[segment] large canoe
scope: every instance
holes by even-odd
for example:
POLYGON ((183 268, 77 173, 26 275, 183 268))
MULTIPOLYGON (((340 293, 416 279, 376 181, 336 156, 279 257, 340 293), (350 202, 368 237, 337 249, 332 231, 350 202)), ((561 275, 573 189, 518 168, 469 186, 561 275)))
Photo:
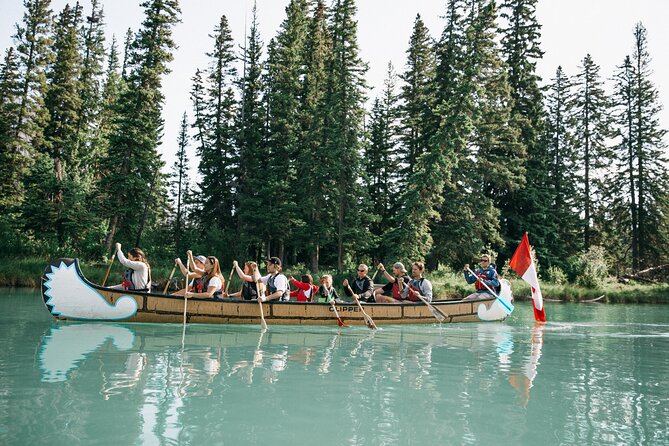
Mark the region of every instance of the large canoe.
MULTIPOLYGON (((81 271, 78 259, 60 259, 55 260, 45 268, 42 278, 42 296, 48 311, 58 319, 67 320, 85 320, 164 323, 183 323, 185 306, 187 323, 227 324, 259 324, 261 319, 258 302, 233 299, 215 300, 208 298, 190 298, 154 293, 127 291, 99 286, 88 281, 81 271)), ((267 324, 300 325, 329 325, 338 323, 331 305, 324 303, 274 302, 263 302, 264 316, 267 324)), ((445 323, 503 320, 507 315, 496 298, 491 296, 483 299, 466 301, 456 300, 434 300, 431 304, 446 315, 445 323)), ((437 322, 429 308, 424 303, 380 304, 363 304, 365 312, 378 324, 431 324, 437 322)), ((365 321, 362 312, 354 303, 336 303, 337 312, 347 325, 364 325, 365 321)), ((500 298, 512 302, 511 291, 507 281, 503 281, 500 298)))

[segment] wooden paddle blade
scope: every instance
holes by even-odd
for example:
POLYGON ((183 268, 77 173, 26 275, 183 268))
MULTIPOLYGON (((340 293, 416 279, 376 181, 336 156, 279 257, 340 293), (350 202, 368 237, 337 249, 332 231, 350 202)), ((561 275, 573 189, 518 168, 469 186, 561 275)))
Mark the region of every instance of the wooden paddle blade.
POLYGON ((434 307, 429 308, 431 309, 432 313, 439 322, 444 322, 446 319, 446 317, 441 311, 434 307))
POLYGON ((377 329, 377 326, 369 315, 365 314, 365 321, 367 325, 368 328, 373 329, 377 329))

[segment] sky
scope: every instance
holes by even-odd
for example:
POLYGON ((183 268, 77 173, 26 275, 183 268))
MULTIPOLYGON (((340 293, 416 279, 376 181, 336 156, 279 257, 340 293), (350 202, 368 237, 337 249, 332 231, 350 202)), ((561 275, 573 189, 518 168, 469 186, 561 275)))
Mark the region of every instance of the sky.
MULTIPOLYGON (((600 74, 607 82, 607 91, 612 91, 611 78, 616 68, 633 49, 633 31, 636 23, 642 22, 647 30, 653 82, 658 89, 661 103, 669 105, 669 54, 664 47, 669 41, 669 0, 538 0, 537 19, 542 26, 541 47, 545 54, 536 66, 544 84, 551 81, 559 65, 570 76, 577 73, 582 60, 588 53, 601 68, 600 74)), ((206 54, 212 47, 211 33, 223 14, 228 18, 233 37, 239 46, 243 45, 245 29, 250 22, 253 0, 181 0, 182 20, 174 29, 174 39, 179 47, 170 66, 172 72, 163 79, 165 129, 160 150, 167 169, 174 163, 178 129, 184 110, 191 116, 192 106, 189 96, 192 76, 197 68, 204 68, 207 64, 206 54)), ((405 69, 407 45, 418 13, 436 39, 445 25, 444 14, 447 0, 358 0, 358 33, 361 58, 369 64, 368 78, 370 100, 378 95, 387 72, 388 62, 392 63, 397 73, 405 69)), ((144 18, 140 0, 101 0, 104 8, 108 46, 113 34, 121 45, 127 29, 137 30, 144 18)), ((285 10, 288 0, 257 0, 258 19, 261 36, 265 44, 275 35, 285 17, 285 10)), ((16 23, 21 21, 24 13, 23 0, 0 0, 0 49, 3 55, 12 42, 16 23)), ((662 110, 659 121, 663 128, 669 129, 669 110, 662 110)), ((53 12, 59 12, 68 0, 51 0, 53 12)), ((90 0, 80 0, 86 12, 90 12, 90 0)), ((191 146, 189 155, 192 165, 196 166, 194 150, 191 146)))

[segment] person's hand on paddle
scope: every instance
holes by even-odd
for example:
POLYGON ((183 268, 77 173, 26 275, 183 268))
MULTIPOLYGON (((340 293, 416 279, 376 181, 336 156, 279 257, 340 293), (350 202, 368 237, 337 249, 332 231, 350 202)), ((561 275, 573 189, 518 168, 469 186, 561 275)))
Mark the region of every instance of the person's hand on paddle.
POLYGON ((175 259, 175 263, 177 266, 181 266, 183 265, 181 260, 182 259, 179 258, 175 259))
POLYGON ((116 243, 115 245, 117 253, 119 251, 121 251, 121 243, 116 243))
POLYGON ((238 268, 238 262, 235 260, 233 260, 233 268, 236 268, 234 269, 238 268))
POLYGON ((258 296, 256 300, 260 302, 264 302, 265 300, 265 298, 261 296, 258 296))
POLYGON ((381 272, 385 272, 386 270, 384 265, 382 264, 384 263, 379 263, 377 267, 381 272))
POLYGON ((463 270, 463 271, 467 272, 469 270, 470 266, 469 264, 465 264, 463 270))
POLYGON ((193 293, 189 291, 184 293, 185 297, 192 297, 193 295, 193 293))
POLYGON ((348 279, 344 279, 343 284, 344 287, 348 287, 349 285, 348 279))

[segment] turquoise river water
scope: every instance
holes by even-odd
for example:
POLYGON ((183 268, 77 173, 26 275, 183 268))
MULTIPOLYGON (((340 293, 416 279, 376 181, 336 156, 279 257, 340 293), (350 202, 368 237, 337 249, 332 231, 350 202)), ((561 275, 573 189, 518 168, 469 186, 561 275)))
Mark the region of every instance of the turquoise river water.
POLYGON ((669 305, 547 304, 548 323, 535 327, 529 303, 518 302, 514 313, 506 322, 416 326, 387 326, 375 332, 365 328, 274 326, 262 333, 259 326, 188 325, 184 336, 181 324, 59 323, 46 310, 37 291, 0 289, 0 445, 248 445, 498 445, 669 444, 669 305))

